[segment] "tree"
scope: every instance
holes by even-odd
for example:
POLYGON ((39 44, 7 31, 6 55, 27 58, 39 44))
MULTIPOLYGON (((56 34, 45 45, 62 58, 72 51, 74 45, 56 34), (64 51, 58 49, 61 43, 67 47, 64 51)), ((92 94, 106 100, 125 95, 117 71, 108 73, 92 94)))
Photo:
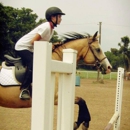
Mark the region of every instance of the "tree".
POLYGON ((124 59, 124 64, 126 71, 130 71, 130 40, 128 36, 125 36, 121 38, 121 42, 119 43, 118 44, 120 48, 119 51, 122 55, 123 53, 124 59))
MULTIPOLYGON (((30 9, 26 8, 16 9, 12 7, 8 6, 3 6, 2 2, 1 4, 0 2, 0 61, 3 61, 4 59, 4 54, 8 54, 13 56, 16 57, 17 57, 14 50, 15 43, 24 35, 34 28, 40 24, 47 21, 45 20, 47 19, 40 19, 37 21, 38 16, 30 9)), ((57 36, 53 36, 51 40, 52 43, 59 41, 58 37, 57 36)), ((58 32, 54 32, 54 35, 58 34, 56 33, 58 32)))
POLYGON ((7 32, 8 25, 7 24, 8 16, 3 5, 0 3, 0 59, 3 59, 4 50, 5 51, 10 48, 11 45, 9 44, 8 31, 7 32))
POLYGON ((106 56, 111 64, 112 66, 113 71, 116 71, 118 67, 124 67, 123 59, 123 55, 119 53, 119 50, 115 48, 111 48, 111 52, 109 51, 105 52, 106 56))
POLYGON ((20 9, 16 9, 12 7, 8 6, 3 6, 1 2, 0 4, 0 60, 4 60, 3 56, 5 55, 3 54, 8 54, 14 56, 15 56, 15 53, 14 48, 15 44, 20 38, 31 30, 35 27, 42 23, 43 22, 45 22, 45 19, 40 19, 37 23, 36 21, 38 17, 31 9, 26 9, 24 8, 20 9))
POLYGON ((61 42, 61 40, 58 36, 58 34, 55 30, 53 36, 50 40, 51 43, 61 42))

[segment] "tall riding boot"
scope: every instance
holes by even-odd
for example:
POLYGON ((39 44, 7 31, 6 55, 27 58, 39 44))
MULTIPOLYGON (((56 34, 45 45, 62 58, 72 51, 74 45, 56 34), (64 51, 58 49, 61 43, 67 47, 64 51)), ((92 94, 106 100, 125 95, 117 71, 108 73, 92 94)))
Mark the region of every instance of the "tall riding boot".
POLYGON ((29 89, 30 85, 32 82, 32 71, 31 70, 27 70, 25 75, 24 80, 20 88, 21 92, 19 98, 23 100, 29 100, 30 98, 30 94, 29 89))

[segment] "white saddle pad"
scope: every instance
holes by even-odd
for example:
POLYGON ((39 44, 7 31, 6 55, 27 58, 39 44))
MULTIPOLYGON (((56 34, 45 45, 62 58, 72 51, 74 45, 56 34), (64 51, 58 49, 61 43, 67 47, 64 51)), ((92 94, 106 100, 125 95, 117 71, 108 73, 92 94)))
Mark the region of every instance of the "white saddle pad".
POLYGON ((15 79, 13 71, 13 68, 8 69, 4 68, 3 67, 0 71, 0 84, 3 86, 13 86, 20 85, 20 83, 15 79))

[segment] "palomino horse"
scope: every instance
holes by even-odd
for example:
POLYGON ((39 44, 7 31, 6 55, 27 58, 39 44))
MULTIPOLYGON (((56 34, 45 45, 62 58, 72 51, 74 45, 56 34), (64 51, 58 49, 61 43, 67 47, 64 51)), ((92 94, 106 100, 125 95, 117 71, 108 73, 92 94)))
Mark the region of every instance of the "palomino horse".
MULTIPOLYGON (((57 60, 62 60, 62 56, 63 56, 62 50, 66 48, 71 48, 75 50, 77 50, 77 63, 78 61, 78 60, 83 59, 83 61, 87 64, 95 64, 96 60, 97 62, 97 59, 100 64, 100 68, 103 74, 106 74, 111 72, 111 66, 108 60, 100 47, 100 45, 97 39, 98 39, 98 37, 97 32, 93 35, 95 36, 90 36, 83 34, 75 33, 71 33, 64 35, 64 44, 61 45, 52 50, 52 59, 57 60)), ((5 87, 3 85, 2 87, 1 79, 0 82, 1 83, 0 90, 0 106, 12 108, 24 108, 31 107, 31 103, 32 101, 31 99, 29 100, 24 101, 19 99, 20 89, 20 85, 14 86, 9 85, 5 87)), ((82 128, 83 130, 87 130, 89 126, 89 122, 91 119, 89 111, 86 104, 85 100, 80 97, 75 97, 75 104, 79 105, 79 112, 77 122, 74 123, 74 130, 78 129, 78 128, 82 122, 82 128)), ((57 100, 58 96, 57 93, 58 89, 57 88, 55 92, 55 105, 57 104, 57 100)), ((1 76, 2 76, 2 71, 3 67, 2 67, 0 75, 1 76)), ((58 86, 56 81, 56 87, 58 86)), ((57 80, 58 76, 56 76, 56 78, 57 80)), ((0 79, 2 78, 0 76, 0 79)))

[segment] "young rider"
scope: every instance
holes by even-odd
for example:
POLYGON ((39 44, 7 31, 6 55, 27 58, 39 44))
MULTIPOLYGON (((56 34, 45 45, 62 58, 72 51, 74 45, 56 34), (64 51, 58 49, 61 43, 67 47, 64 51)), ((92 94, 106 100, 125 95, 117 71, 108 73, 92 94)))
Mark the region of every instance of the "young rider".
POLYGON ((27 66, 27 68, 23 83, 22 83, 20 88, 21 92, 19 96, 20 99, 25 100, 29 100, 30 98, 30 93, 28 89, 29 89, 30 85, 32 82, 32 78, 33 60, 33 49, 34 41, 49 41, 51 38, 53 34, 54 30, 53 30, 57 25, 57 24, 59 25, 62 19, 61 18, 62 15, 66 15, 57 7, 51 7, 47 9, 45 15, 47 22, 43 23, 37 27, 35 28, 27 34, 23 36, 23 37, 18 40, 15 46, 15 49, 17 53, 22 59, 23 63, 27 66))

